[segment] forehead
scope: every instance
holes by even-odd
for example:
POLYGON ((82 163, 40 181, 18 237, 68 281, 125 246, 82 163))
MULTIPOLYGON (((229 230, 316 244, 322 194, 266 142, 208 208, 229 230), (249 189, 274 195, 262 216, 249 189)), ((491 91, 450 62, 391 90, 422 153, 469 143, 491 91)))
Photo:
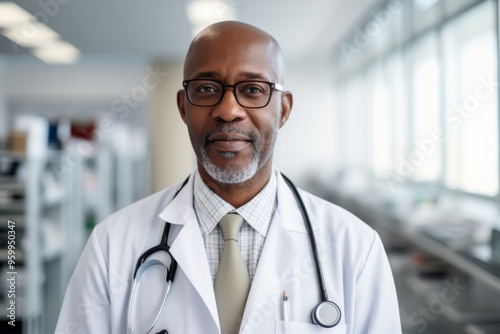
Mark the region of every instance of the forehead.
POLYGON ((231 31, 223 34, 205 36, 195 41, 191 46, 186 57, 184 72, 184 79, 192 79, 200 77, 211 77, 228 82, 236 80, 241 80, 249 78, 277 82, 281 80, 280 67, 280 55, 276 45, 272 40, 263 36, 248 34, 237 34, 231 31))

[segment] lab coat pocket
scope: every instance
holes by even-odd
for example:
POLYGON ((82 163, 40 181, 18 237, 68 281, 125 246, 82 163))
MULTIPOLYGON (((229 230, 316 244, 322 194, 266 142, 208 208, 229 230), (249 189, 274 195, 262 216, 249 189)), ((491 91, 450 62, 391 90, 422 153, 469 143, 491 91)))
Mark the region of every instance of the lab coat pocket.
POLYGON ((276 321, 276 334, 307 334, 311 333, 345 334, 348 326, 344 325, 338 325, 334 327, 330 328, 325 328, 318 325, 311 324, 307 323, 288 321, 276 321))

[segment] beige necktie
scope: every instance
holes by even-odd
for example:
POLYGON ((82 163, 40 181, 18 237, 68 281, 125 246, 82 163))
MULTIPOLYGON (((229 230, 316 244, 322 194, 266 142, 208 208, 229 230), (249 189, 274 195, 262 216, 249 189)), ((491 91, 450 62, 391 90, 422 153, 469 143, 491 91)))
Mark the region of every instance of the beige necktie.
POLYGON ((215 280, 215 293, 222 334, 238 334, 250 286, 250 282, 247 267, 242 257, 238 242, 238 234, 243 223, 243 218, 237 214, 228 214, 223 217, 219 223, 224 236, 224 249, 215 280))

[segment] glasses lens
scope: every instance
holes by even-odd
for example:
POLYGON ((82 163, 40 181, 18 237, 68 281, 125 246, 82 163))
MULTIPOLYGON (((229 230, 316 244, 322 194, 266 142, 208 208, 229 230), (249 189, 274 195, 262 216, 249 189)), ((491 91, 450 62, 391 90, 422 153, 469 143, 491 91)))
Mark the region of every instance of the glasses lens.
MULTIPOLYGON (((244 81, 236 84, 233 88, 238 102, 241 106, 251 108, 260 108, 266 106, 269 102, 272 91, 271 84, 266 82, 254 81, 244 81)), ((191 103, 198 106, 205 106, 203 107, 214 106, 220 102, 225 92, 225 88, 220 82, 209 80, 194 80, 189 82, 187 87, 188 97, 191 103)))
POLYGON ((269 84, 265 82, 253 81, 247 81, 238 83, 235 91, 238 101, 241 105, 246 107, 257 108, 265 106, 268 102, 270 98, 271 92, 271 88, 269 84))
POLYGON ((188 87, 188 96, 192 104, 200 106, 211 106, 215 105, 219 102, 224 90, 223 86, 219 83, 214 81, 206 80, 197 80, 189 82, 188 87))

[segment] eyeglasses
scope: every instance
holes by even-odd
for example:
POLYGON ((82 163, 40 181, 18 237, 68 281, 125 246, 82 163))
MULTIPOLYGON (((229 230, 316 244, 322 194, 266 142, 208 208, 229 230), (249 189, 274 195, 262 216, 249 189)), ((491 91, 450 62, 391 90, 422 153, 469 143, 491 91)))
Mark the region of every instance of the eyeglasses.
POLYGON ((242 107, 249 108, 263 108, 269 104, 273 90, 283 91, 283 87, 281 84, 263 81, 241 81, 233 85, 228 85, 215 80, 203 79, 183 80, 183 86, 187 94, 188 99, 190 103, 196 106, 205 107, 215 106, 221 102, 223 98, 227 88, 232 88, 236 100, 242 107))

